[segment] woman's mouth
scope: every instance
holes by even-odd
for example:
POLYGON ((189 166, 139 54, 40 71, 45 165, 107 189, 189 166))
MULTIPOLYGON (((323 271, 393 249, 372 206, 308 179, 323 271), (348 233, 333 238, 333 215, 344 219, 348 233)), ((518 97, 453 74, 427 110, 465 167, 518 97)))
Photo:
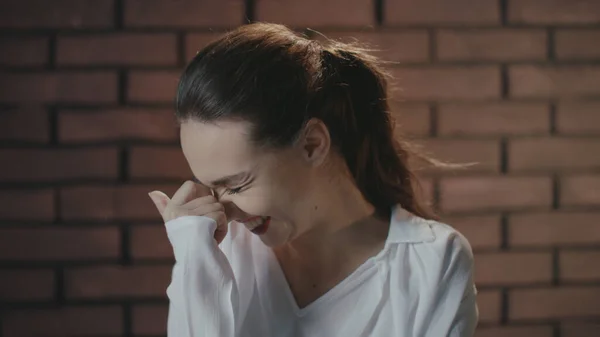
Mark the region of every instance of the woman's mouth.
POLYGON ((244 221, 244 223, 251 232, 257 235, 261 235, 265 233, 268 229, 271 219, 271 217, 257 217, 259 216, 248 219, 244 221))

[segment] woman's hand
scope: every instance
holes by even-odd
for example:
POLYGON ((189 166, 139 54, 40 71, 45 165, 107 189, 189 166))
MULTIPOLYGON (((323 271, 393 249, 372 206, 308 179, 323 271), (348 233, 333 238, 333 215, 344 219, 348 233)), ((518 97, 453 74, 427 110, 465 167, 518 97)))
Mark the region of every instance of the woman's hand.
POLYGON ((184 216, 205 216, 214 219, 218 225, 214 235, 215 240, 219 243, 224 239, 227 233, 227 219, 224 211, 224 207, 212 194, 210 189, 205 186, 198 184, 188 180, 177 190, 171 199, 164 193, 160 191, 155 191, 148 193, 162 217, 165 223, 171 220, 184 216))

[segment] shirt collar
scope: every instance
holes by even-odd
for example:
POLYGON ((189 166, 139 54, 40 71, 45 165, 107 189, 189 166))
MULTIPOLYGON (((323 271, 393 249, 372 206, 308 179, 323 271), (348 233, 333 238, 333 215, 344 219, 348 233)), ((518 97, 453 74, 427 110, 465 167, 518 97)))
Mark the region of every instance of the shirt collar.
POLYGON ((435 240, 435 235, 431 227, 431 223, 427 220, 414 215, 403 208, 399 204, 393 208, 391 218, 387 242, 390 243, 414 243, 429 242, 435 240))

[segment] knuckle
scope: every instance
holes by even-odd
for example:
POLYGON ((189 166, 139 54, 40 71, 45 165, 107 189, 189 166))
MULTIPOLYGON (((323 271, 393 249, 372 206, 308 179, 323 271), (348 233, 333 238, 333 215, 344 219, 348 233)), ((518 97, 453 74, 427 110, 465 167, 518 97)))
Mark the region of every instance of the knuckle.
POLYGON ((214 211, 216 212, 212 212, 208 214, 207 215, 207 216, 218 222, 220 222, 222 218, 222 212, 214 211))
MULTIPOLYGON (((163 215, 163 220, 166 222, 185 216, 206 216, 214 219, 217 223, 222 224, 227 222, 227 218, 224 205, 215 201, 214 203, 204 203, 197 207, 190 209, 178 206, 171 205, 166 208, 163 215)), ((211 198, 215 198, 211 196, 211 198)))
POLYGON ((211 190, 207 187, 203 185, 199 184, 196 185, 199 194, 206 195, 212 195, 211 190))
POLYGON ((218 202, 216 198, 215 197, 211 195, 207 195, 207 196, 202 197, 203 202, 207 203, 208 204, 216 203, 218 202))

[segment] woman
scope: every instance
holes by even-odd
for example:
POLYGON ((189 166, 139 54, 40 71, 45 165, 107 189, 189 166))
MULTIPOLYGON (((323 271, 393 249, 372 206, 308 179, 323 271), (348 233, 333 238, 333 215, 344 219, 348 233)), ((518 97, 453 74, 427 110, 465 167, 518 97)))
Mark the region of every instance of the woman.
POLYGON ((177 259, 167 292, 170 302, 168 330, 169 337, 310 336, 472 336, 477 320, 476 293, 472 278, 473 259, 471 249, 465 238, 447 225, 434 221, 417 199, 413 190, 414 179, 407 165, 409 152, 395 140, 388 106, 385 78, 374 59, 356 48, 335 43, 327 47, 297 35, 281 25, 253 23, 234 30, 201 50, 186 68, 178 88, 177 107, 182 150, 196 179, 183 184, 171 199, 159 190, 149 193, 164 220, 177 259))

